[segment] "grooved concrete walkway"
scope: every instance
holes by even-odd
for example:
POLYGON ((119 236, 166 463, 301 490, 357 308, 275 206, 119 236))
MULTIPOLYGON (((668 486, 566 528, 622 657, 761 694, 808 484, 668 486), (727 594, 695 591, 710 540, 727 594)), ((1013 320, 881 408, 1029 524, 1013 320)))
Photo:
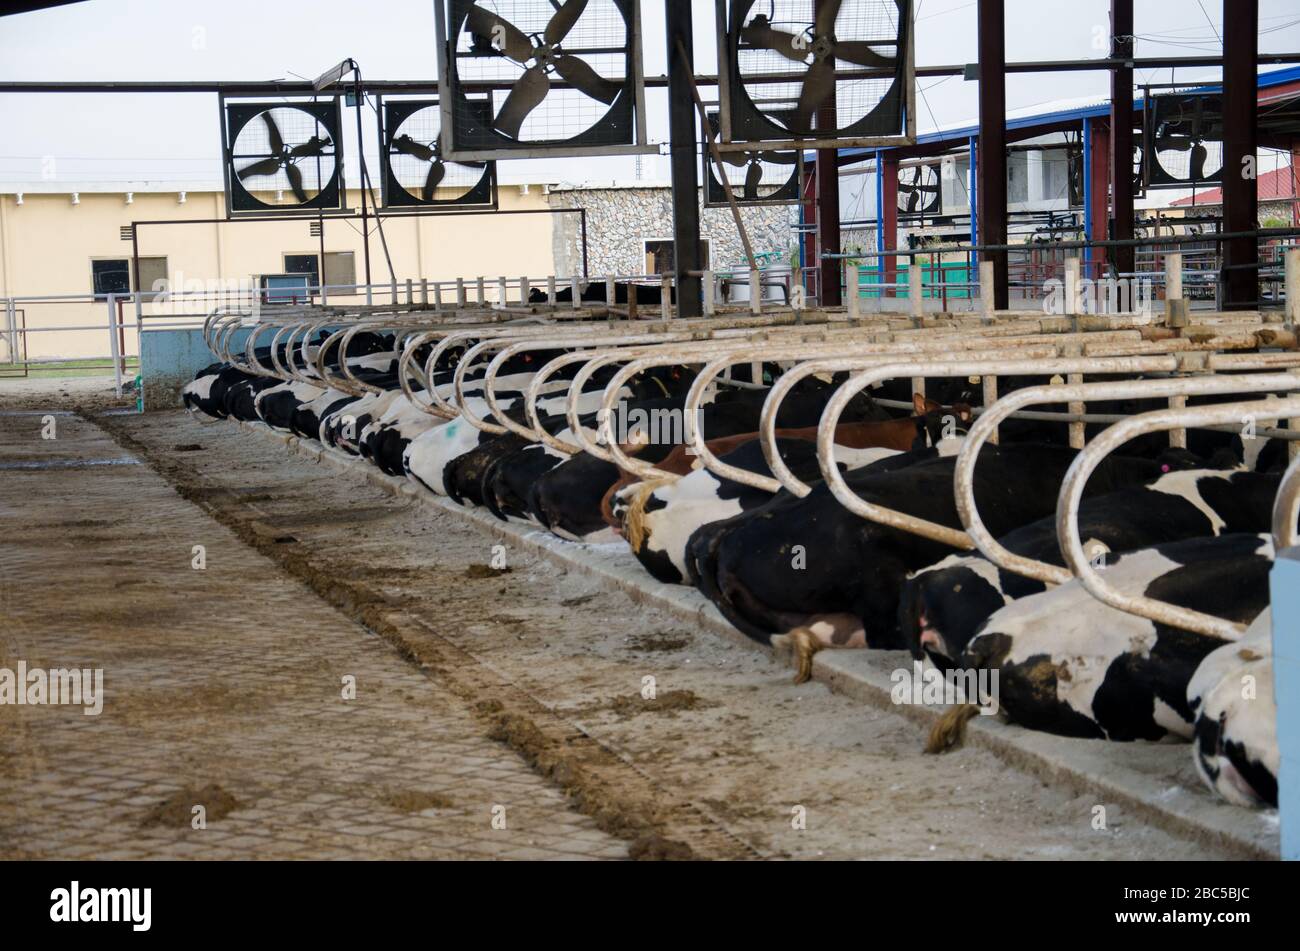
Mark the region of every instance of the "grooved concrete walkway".
POLYGON ((81 858, 615 858, 627 855, 627 843, 600 831, 515 752, 489 738, 470 706, 376 635, 341 614, 188 501, 93 424, 74 416, 56 416, 56 439, 44 440, 41 415, 5 415, 0 427, 0 668, 103 668, 103 713, 89 717, 77 706, 0 706, 0 857, 81 858), (193 829, 193 806, 204 805, 207 828, 193 829), (355 678, 355 700, 343 698, 344 677, 355 678), (203 546, 204 570, 195 570, 194 546, 203 546))

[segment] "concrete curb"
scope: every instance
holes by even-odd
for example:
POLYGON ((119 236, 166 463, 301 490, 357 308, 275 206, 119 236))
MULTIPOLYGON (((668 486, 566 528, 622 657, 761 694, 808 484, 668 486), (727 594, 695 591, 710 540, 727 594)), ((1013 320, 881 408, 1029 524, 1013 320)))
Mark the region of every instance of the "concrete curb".
MULTIPOLYGON (((1097 803, 1140 818, 1173 834, 1201 841, 1247 859, 1279 858, 1279 826, 1276 810, 1256 812, 1221 802, 1199 787, 1171 784, 1169 776, 1182 767, 1190 769, 1189 745, 1180 743, 1125 743, 1067 738, 1029 730, 993 717, 975 717, 968 726, 967 742, 992 752, 1008 764, 1081 796, 1094 796, 1097 803)), ((363 459, 272 429, 264 424, 235 421, 242 430, 282 443, 288 450, 362 478, 392 495, 408 497, 454 515, 492 536, 537 553, 626 593, 635 602, 653 605, 728 640, 773 655, 790 652, 758 644, 732 627, 709 601, 693 588, 665 584, 650 577, 622 543, 591 545, 569 542, 541 530, 505 521, 429 493, 409 480, 384 474, 363 459)), ((912 666, 910 654, 892 651, 823 651, 814 657, 813 678, 831 690, 931 726, 947 708, 926 705, 896 704, 891 698, 891 673, 912 666)))

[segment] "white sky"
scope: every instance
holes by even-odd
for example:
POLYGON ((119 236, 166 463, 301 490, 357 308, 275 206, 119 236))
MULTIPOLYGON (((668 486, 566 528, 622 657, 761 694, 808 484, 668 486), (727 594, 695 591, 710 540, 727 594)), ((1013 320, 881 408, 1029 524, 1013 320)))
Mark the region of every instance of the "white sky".
MULTIPOLYGON (((367 79, 436 80, 434 18, 432 0, 274 2, 264 0, 93 0, 70 6, 0 18, 0 81, 141 80, 257 80, 311 78, 345 57, 357 59, 367 79)), ((52 168, 57 181, 104 184, 159 179, 202 186, 220 181, 219 119, 215 95, 0 94, 0 186, 39 181, 52 168)), ((1108 0, 1007 0, 1007 56, 1010 61, 1105 56, 1093 39, 1108 37, 1108 0)), ((1224 0, 1136 0, 1137 56, 1219 53, 1224 0)), ((917 65, 966 63, 976 60, 975 0, 918 0, 917 65)), ((630 157, 501 162, 501 180, 567 183, 630 180, 636 167, 630 157)), ((1062 99, 1107 95, 1105 72, 1010 75, 1007 81, 1008 109, 1019 109, 1062 99)), ((976 85, 955 77, 920 80, 919 129, 971 119, 976 115, 976 85)), ((1300 7, 1295 0, 1260 0, 1260 53, 1300 51, 1300 7)), ((647 76, 664 72, 664 7, 658 0, 641 0, 647 76)), ((697 70, 712 74, 716 66, 713 2, 694 0, 697 70)), ((1218 79, 1218 70, 1138 71, 1136 83, 1218 79)), ((663 91, 647 90, 647 112, 651 139, 667 139, 663 91)), ((643 177, 657 181, 666 178, 666 159, 646 156, 643 177)), ((375 140, 368 129, 365 142, 373 179, 375 140)))

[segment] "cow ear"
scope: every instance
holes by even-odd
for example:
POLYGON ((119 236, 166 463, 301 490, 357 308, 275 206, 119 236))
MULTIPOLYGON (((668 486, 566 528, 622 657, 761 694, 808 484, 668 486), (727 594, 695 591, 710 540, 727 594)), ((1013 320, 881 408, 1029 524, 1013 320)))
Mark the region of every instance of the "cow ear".
POLYGON ((928 409, 926 397, 922 394, 918 393, 914 393, 913 400, 913 406, 915 415, 920 416, 926 415, 928 409))
POLYGON ((973 412, 971 406, 965 403, 956 403, 953 407, 959 419, 964 422, 970 422, 973 417, 973 412))

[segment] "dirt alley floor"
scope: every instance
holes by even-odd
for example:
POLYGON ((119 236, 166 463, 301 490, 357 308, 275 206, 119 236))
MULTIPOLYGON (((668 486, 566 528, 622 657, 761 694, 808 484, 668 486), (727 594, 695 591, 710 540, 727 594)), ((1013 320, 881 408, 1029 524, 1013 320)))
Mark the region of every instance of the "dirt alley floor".
POLYGON ((137 847, 146 855, 357 855, 781 858, 1011 858, 1180 859, 1222 857, 1108 806, 1106 830, 1092 828, 1094 796, 1074 796, 1012 769, 980 748, 925 757, 921 726, 810 684, 794 686, 789 669, 762 654, 688 626, 539 556, 510 549, 506 574, 487 570, 495 540, 456 516, 386 492, 223 423, 202 424, 179 412, 59 421, 69 439, 42 443, 33 416, 0 416, 4 460, 85 455, 132 457, 148 464, 9 471, 0 480, 0 510, 6 522, 0 663, 104 666, 107 698, 100 718, 51 707, 0 708, 0 718, 22 709, 19 727, 0 734, 0 853, 64 855, 137 847), (216 788, 235 805, 199 832, 165 818, 216 788), (357 700, 339 700, 339 674, 359 669, 357 700), (191 570, 191 549, 206 545, 207 570, 191 570), (505 830, 490 827, 500 804, 510 817, 505 830), (658 699, 641 698, 650 677, 658 699))

